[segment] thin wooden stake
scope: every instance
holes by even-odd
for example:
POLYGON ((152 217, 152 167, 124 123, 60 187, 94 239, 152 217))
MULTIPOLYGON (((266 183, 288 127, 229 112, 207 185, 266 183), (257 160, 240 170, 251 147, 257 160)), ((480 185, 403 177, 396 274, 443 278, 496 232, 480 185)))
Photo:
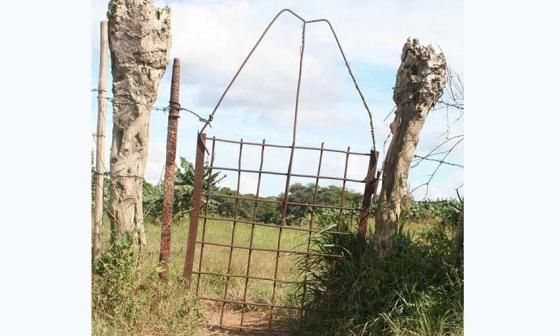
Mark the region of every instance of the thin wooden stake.
POLYGON ((96 140, 96 190, 95 205, 94 220, 93 249, 92 253, 94 258, 98 256, 101 250, 102 228, 103 218, 104 174, 105 170, 103 164, 104 152, 106 96, 106 78, 107 68, 108 48, 107 21, 101 21, 100 26, 100 59, 98 83, 98 114, 96 140))

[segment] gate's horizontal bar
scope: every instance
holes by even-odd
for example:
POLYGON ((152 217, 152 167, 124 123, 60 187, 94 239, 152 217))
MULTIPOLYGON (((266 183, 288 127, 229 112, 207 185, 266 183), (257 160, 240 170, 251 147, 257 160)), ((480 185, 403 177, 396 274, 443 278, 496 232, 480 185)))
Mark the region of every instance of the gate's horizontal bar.
MULTIPOLYGON (((236 199, 261 203, 268 203, 283 204, 283 201, 279 200, 260 198, 257 199, 253 197, 240 196, 220 194, 218 193, 207 193, 203 192, 202 194, 205 196, 214 197, 219 197, 232 199, 236 199)), ((362 208, 354 208, 329 205, 304 203, 300 202, 288 201, 288 205, 305 206, 315 208, 324 208, 340 210, 355 211, 360 211, 362 208)))
POLYGON ((265 328, 260 328, 251 326, 239 325, 233 326, 229 326, 217 324, 209 324, 208 327, 211 328, 218 328, 224 331, 228 332, 242 329, 246 330, 250 330, 261 335, 282 335, 289 334, 290 330, 286 329, 277 329, 273 327, 271 329, 265 328))
POLYGON ((260 328, 251 326, 239 325, 233 326, 229 326, 217 324, 209 324, 208 327, 211 328, 219 328, 224 330, 225 331, 230 331, 242 329, 250 330, 258 332, 267 332, 267 334, 261 334, 264 335, 278 335, 279 332, 283 335, 290 332, 290 330, 286 329, 277 329, 273 327, 271 329, 265 328, 260 328), (270 334, 268 333, 272 332, 275 334, 270 334))
MULTIPOLYGON (((317 233, 322 231, 315 229, 310 229, 294 226, 283 226, 275 224, 269 224, 244 220, 228 218, 212 217, 201 215, 200 218, 209 220, 220 221, 235 222, 245 224, 261 226, 267 227, 280 228, 280 227, 284 229, 291 230, 317 233)), ((330 231, 325 231, 328 233, 338 234, 345 235, 354 234, 350 232, 330 231)))
MULTIPOLYGON (((271 171, 263 171, 247 169, 232 168, 226 167, 208 166, 203 167, 208 170, 209 169, 221 170, 238 172, 253 173, 259 173, 273 175, 288 176, 288 173, 277 172, 271 171)), ((325 179, 361 183, 365 183, 365 181, 356 179, 336 177, 330 176, 321 176, 302 174, 291 173, 290 176, 294 177, 313 178, 325 179)))
POLYGON ((213 301, 219 302, 236 304, 249 305, 265 307, 272 308, 291 309, 295 309, 298 310, 302 308, 300 307, 287 306, 281 305, 271 304, 252 302, 248 302, 232 300, 227 300, 215 298, 203 297, 199 296, 198 299, 213 301))
MULTIPOLYGON (((294 149, 312 150, 332 152, 347 154, 353 155, 357 155, 370 156, 370 153, 356 152, 350 152, 345 150, 341 150, 325 148, 316 147, 302 146, 294 146, 294 149)), ((282 148, 290 149, 293 147, 290 145, 282 145, 265 143, 249 142, 243 141, 243 145, 249 145, 269 147, 282 148)), ((240 144, 240 141, 231 140, 218 138, 213 137, 212 139, 218 142, 224 142, 229 143, 240 144)))
POLYGON ((196 243, 199 244, 226 247, 241 249, 260 251, 267 252, 274 252, 287 253, 307 255, 314 256, 320 256, 338 258, 343 258, 343 256, 338 255, 326 254, 314 252, 310 252, 294 250, 276 249, 259 248, 253 247, 248 247, 229 244, 224 244, 212 242, 202 241, 197 240, 196 243))
MULTIPOLYGON (((304 282, 305 281, 296 281, 286 280, 276 279, 265 277, 252 276, 240 275, 230 274, 226 274, 211 272, 204 272, 194 271, 193 269, 193 274, 207 275, 216 276, 229 277, 238 278, 242 278, 258 280, 269 281, 275 281, 279 283, 294 284, 303 284, 304 282)), ((313 284, 313 282, 307 281, 305 283, 309 284, 313 284)))

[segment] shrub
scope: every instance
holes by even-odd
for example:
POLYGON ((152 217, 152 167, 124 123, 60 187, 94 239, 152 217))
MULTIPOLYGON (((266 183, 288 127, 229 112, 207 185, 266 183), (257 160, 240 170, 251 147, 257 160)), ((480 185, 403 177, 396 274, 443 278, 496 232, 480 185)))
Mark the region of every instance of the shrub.
MULTIPOLYGON (((458 257, 453 234, 446 226, 440 225, 428 229, 415 238, 410 234, 399 234, 390 255, 380 260, 374 256, 372 235, 368 236, 359 257, 353 256, 359 243, 355 234, 347 235, 334 235, 327 232, 329 225, 314 238, 316 252, 342 256, 341 260, 322 256, 312 256, 309 260, 309 267, 305 266, 305 257, 298 261, 300 272, 305 273, 310 284, 306 288, 304 317, 298 327, 299 335, 461 335, 463 320, 463 267, 462 258, 458 257)), ((303 285, 296 294, 301 298, 304 291, 303 285)))
POLYGON ((93 335, 196 335, 203 317, 195 300, 186 288, 180 283, 164 283, 159 279, 156 268, 142 272, 139 269, 137 256, 129 238, 125 237, 111 245, 94 263, 92 291, 93 301, 93 335))

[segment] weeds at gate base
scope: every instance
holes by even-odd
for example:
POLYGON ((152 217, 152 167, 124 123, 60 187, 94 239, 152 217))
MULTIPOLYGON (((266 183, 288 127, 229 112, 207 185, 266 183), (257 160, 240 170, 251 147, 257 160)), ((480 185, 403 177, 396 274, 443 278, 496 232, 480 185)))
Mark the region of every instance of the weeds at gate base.
MULTIPOLYGON (((138 259, 134 252, 131 240, 126 237, 115 242, 98 258, 94 264, 92 284, 93 335, 196 335, 204 318, 197 303, 181 282, 172 281, 167 284, 162 282, 159 278, 155 267, 147 272, 138 272, 138 259)), ((178 278, 178 274, 171 274, 173 278, 178 278)))
MULTIPOLYGON (((333 271, 333 259, 321 256, 311 256, 306 267, 305 258, 299 258, 298 265, 301 273, 306 274, 312 285, 307 285, 305 303, 306 312, 298 327, 298 335, 383 335, 414 336, 463 335, 463 266, 462 247, 454 237, 457 226, 440 224, 429 227, 417 234, 401 233, 397 236, 393 252, 381 261, 373 255, 373 242, 371 232, 367 238, 360 258, 352 257, 353 252, 358 244, 357 235, 335 235, 327 232, 336 225, 330 223, 314 239, 314 248, 318 253, 344 255, 344 259, 337 260, 333 271)), ((304 288, 300 287, 296 295, 301 296, 304 288)))

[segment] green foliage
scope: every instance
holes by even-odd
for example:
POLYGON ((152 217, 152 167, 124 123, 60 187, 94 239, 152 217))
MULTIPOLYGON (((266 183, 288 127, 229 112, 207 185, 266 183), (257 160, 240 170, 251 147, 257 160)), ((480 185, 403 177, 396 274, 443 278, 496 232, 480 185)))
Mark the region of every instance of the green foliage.
POLYGON ((138 297, 134 295, 136 283, 136 275, 137 259, 131 237, 125 236, 116 241, 108 248, 104 252, 94 263, 93 268, 93 307, 94 311, 100 311, 109 316, 113 316, 117 321, 122 319, 135 323, 141 312, 141 302, 138 302, 138 297))
MULTIPOLYGON (((315 191, 315 185, 311 183, 304 185, 297 183, 289 187, 288 201, 309 204, 313 204, 313 198, 315 191)), ((339 206, 341 202, 342 188, 337 186, 332 185, 325 187, 317 187, 316 204, 335 206, 339 206)), ((311 208, 302 206, 289 206, 287 212, 287 222, 293 224, 300 224, 302 220, 308 216, 311 208)), ((361 204, 362 194, 354 192, 349 190, 345 190, 344 195, 345 200, 343 206, 348 207, 357 207, 361 204)), ((280 194, 277 199, 283 199, 284 195, 280 194)), ((281 208, 279 205, 279 212, 281 208)))
MULTIPOLYGON (((237 201, 232 197, 236 196, 236 191, 226 187, 217 186, 226 176, 218 172, 214 172, 211 177, 206 169, 203 181, 203 190, 230 197, 211 196, 208 206, 210 213, 216 214, 221 217, 229 218, 236 217, 245 220, 253 220, 253 212, 256 221, 264 223, 279 223, 282 216, 282 203, 277 202, 285 200, 283 192, 277 196, 261 197, 261 199, 275 202, 259 202, 255 212, 255 203, 252 199, 256 198, 254 194, 240 194, 241 197, 250 199, 237 201)), ((178 218, 190 212, 192 192, 194 181, 194 168, 192 164, 182 157, 176 174, 173 214, 178 218)), ((163 209, 163 188, 162 184, 153 185, 148 182, 144 182, 143 190, 144 194, 143 204, 145 217, 149 218, 153 221, 160 221, 163 209)), ((315 191, 315 185, 311 183, 306 185, 294 184, 289 187, 288 201, 312 205, 315 191)), ((342 190, 339 186, 317 187, 316 204, 339 206, 342 190)), ((311 211, 311 206, 288 206, 286 217, 286 222, 290 225, 298 225, 309 218, 311 211)), ((345 199, 344 206, 355 208, 361 206, 362 194, 351 191, 346 189, 344 195, 345 199)), ((338 215, 343 217, 350 215, 345 212, 338 215)), ((316 213, 326 209, 317 208, 316 213)))
MULTIPOLYGON (((309 204, 309 206, 301 205, 292 205, 288 207, 286 215, 286 223, 289 225, 298 225, 308 220, 312 211, 313 197, 315 190, 314 184, 303 185, 298 183, 289 187, 288 201, 309 204)), ((276 202, 259 202, 256 212, 255 219, 260 222, 267 223, 280 223, 282 215, 282 202, 285 194, 281 193, 277 196, 261 198, 276 202)), ((326 187, 318 187, 316 199, 315 203, 323 205, 340 205, 340 199, 342 192, 342 188, 335 186, 330 186, 326 187)), ((229 198, 217 197, 215 210, 221 217, 234 217, 235 207, 235 199, 229 198)), ((254 201, 244 200, 240 200, 237 205, 237 217, 246 220, 252 220, 254 205, 254 201)), ((344 207, 357 207, 362 198, 361 194, 346 190, 344 207)), ((235 196, 236 192, 226 187, 218 189, 218 193, 222 195, 235 196)), ((349 215, 345 212, 341 213, 337 209, 337 218, 343 217, 349 215)), ((254 199, 255 194, 243 194, 242 197, 254 199)), ((332 210, 323 208, 316 208, 314 213, 321 213, 325 210, 332 210)))
POLYGON ((153 222, 159 220, 163 211, 163 184, 152 185, 152 184, 144 180, 143 185, 143 205, 144 217, 148 219, 153 222))
POLYGON ((401 215, 404 219, 417 221, 429 219, 447 223, 457 222, 460 211, 460 201, 456 200, 430 200, 426 201, 410 201, 409 207, 401 215))
POLYGON ((93 335, 196 335, 203 318, 200 312, 200 308, 193 297, 183 285, 175 282, 168 284, 162 282, 157 275, 156 268, 140 269, 139 260, 130 238, 126 237, 111 245, 94 263, 92 291, 93 307, 93 335))
MULTIPOLYGON (((450 228, 442 225, 430 227, 415 237, 409 234, 398 235, 391 253, 383 259, 377 259, 373 253, 372 235, 368 236, 359 257, 353 257, 359 244, 356 235, 336 235, 326 232, 336 224, 331 224, 313 239, 316 252, 344 256, 333 263, 333 258, 313 255, 307 262, 303 256, 298 262, 299 271, 312 283, 305 288, 305 301, 306 313, 299 327, 298 335, 462 335, 463 313, 463 261, 450 228)), ((302 285, 297 292, 299 297, 303 296, 304 289, 302 285)))
MULTIPOLYGON (((184 158, 180 156, 180 164, 176 170, 174 186, 174 190, 173 213, 175 217, 181 218, 190 212, 192 192, 194 185, 194 165, 184 158)), ((143 200, 144 216, 154 221, 160 221, 163 211, 163 196, 164 190, 162 182, 154 185, 144 180, 143 187, 143 200)), ((226 177, 220 172, 215 172, 211 175, 206 169, 203 176, 203 190, 208 190, 209 183, 211 192, 215 191, 218 184, 226 177)))

